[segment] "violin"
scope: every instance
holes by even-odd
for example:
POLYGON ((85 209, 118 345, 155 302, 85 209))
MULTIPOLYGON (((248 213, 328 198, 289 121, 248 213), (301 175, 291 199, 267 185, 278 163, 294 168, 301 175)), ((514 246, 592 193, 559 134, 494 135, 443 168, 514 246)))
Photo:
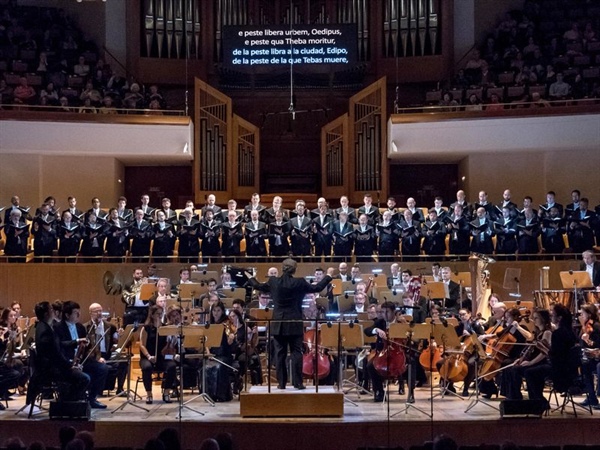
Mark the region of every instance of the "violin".
POLYGON ((319 334, 318 341, 319 352, 316 351, 317 333, 317 329, 309 329, 304 334, 305 351, 303 356, 302 367, 303 376, 310 378, 315 377, 315 362, 317 369, 317 376, 319 380, 323 379, 328 376, 331 370, 331 362, 328 356, 324 353, 324 349, 320 347, 321 342, 319 334))

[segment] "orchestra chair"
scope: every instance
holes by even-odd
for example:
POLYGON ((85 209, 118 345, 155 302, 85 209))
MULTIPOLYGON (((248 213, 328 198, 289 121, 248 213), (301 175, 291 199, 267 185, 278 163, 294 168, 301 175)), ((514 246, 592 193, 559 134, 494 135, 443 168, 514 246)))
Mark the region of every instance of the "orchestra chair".
POLYGON ((32 400, 30 405, 26 402, 24 406, 19 409, 15 414, 16 415, 23 411, 29 406, 28 419, 33 416, 34 407, 37 406, 41 410, 45 410, 49 408, 43 407, 42 403, 45 398, 50 398, 55 401, 59 399, 60 384, 57 380, 48 379, 38 372, 36 370, 36 365, 37 351, 32 347, 30 347, 29 352, 30 352, 29 361, 30 380, 29 380, 27 397, 32 400))
MULTIPOLYGON (((564 392, 557 390, 553 385, 548 398, 548 409, 545 414, 549 416, 549 412, 560 411, 561 415, 565 412, 565 408, 570 404, 573 410, 573 415, 577 418, 577 408, 587 411, 592 415, 593 415, 592 405, 583 406, 574 400, 574 395, 579 395, 584 391, 581 370, 581 348, 578 346, 574 346, 570 351, 569 361, 567 363, 571 368, 571 373, 574 374, 568 387, 564 392), (553 396, 557 406, 557 407, 551 410, 550 403, 553 396), (561 402, 558 397, 559 392, 563 396, 561 402)), ((586 398, 589 404, 589 395, 585 392, 583 392, 586 398)))

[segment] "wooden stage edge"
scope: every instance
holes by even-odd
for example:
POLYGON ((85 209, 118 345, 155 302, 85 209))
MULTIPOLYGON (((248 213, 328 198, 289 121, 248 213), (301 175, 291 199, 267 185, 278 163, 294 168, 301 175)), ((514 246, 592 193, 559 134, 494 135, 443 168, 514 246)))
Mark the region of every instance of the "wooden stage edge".
MULTIPOLYGON (((478 445, 484 443, 500 443, 509 439, 520 445, 598 444, 597 432, 600 415, 591 416, 579 410, 577 418, 556 412, 545 418, 500 418, 498 411, 480 403, 468 413, 464 413, 469 401, 450 397, 434 399, 434 414, 432 419, 412 408, 407 413, 403 413, 405 398, 392 393, 390 404, 375 404, 371 398, 352 395, 347 398, 356 401, 356 406, 342 398, 344 415, 340 417, 279 417, 247 418, 241 417, 239 401, 218 403, 213 408, 200 399, 189 404, 194 410, 204 412, 204 416, 185 409, 182 419, 177 419, 177 405, 154 401, 149 413, 130 406, 119 412, 111 414, 124 400, 118 398, 110 402, 102 399, 109 407, 106 411, 94 410, 90 422, 74 422, 49 420, 46 413, 31 419, 13 413, 23 404, 20 399, 9 402, 9 409, 0 413, 0 434, 2 441, 11 436, 20 436, 26 444, 42 439, 47 445, 57 446, 59 426, 70 424, 81 430, 94 431, 97 447, 125 447, 142 448, 147 440, 156 436, 163 428, 172 427, 179 431, 183 449, 196 449, 202 439, 224 432, 232 433, 238 450, 298 449, 319 448, 354 449, 367 446, 402 447, 407 449, 412 445, 420 445, 442 432, 454 437, 460 445, 478 445)), ((430 412, 429 390, 418 389, 415 406, 430 412)), ((499 400, 492 400, 491 405, 499 406, 499 400)), ((323 399, 327 394, 326 390, 322 393, 323 399)), ((304 395, 297 392, 288 395, 304 395)), ((262 396, 270 398, 273 394, 262 396)))

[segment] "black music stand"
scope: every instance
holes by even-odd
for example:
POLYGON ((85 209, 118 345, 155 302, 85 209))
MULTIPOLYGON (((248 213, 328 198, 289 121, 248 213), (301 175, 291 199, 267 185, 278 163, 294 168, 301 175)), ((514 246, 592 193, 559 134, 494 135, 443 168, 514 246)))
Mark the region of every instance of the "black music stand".
POLYGON ((517 298, 517 302, 521 297, 520 290, 521 268, 506 268, 505 273, 503 284, 503 289, 510 291, 517 291, 515 292, 509 292, 509 297, 517 298))
MULTIPOLYGON (((121 405, 111 412, 112 414, 123 409, 128 405, 130 405, 145 411, 149 413, 149 409, 143 407, 135 403, 137 394, 131 390, 131 370, 132 350, 131 346, 134 334, 137 330, 137 326, 133 324, 127 325, 123 334, 124 340, 121 336, 117 345, 117 349, 115 353, 120 354, 124 348, 126 348, 127 370, 127 377, 126 400, 121 405), (131 398, 133 393, 133 399, 131 398)), ((108 400, 111 401, 120 395, 115 395, 108 400)))
POLYGON ((405 408, 389 416, 394 417, 403 412, 406 414, 412 408, 431 419, 434 415, 414 405, 413 371, 412 369, 414 364, 417 364, 416 357, 417 351, 412 349, 413 339, 428 339, 430 336, 430 325, 426 324, 396 323, 391 323, 389 327, 389 339, 399 338, 402 339, 406 338, 408 344, 412 348, 408 349, 409 354, 407 360, 408 371, 407 384, 408 390, 407 399, 405 404, 405 408))
POLYGON ((479 403, 480 403, 498 411, 499 411, 499 408, 484 400, 480 399, 480 381, 482 377, 479 376, 480 362, 482 359, 484 360, 488 358, 488 357, 483 347, 476 334, 472 333, 470 338, 475 350, 474 354, 475 362, 475 372, 476 376, 475 383, 475 391, 470 395, 469 400, 474 396, 475 397, 468 406, 465 411, 465 413, 469 412, 473 408, 479 403))

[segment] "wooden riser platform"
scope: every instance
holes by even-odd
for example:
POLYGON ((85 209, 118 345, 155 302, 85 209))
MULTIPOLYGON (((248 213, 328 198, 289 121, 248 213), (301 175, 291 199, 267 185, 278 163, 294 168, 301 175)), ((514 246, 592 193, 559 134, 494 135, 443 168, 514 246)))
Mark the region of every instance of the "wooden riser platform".
POLYGON ((342 417, 344 410, 344 394, 336 391, 332 386, 319 386, 318 393, 313 385, 301 391, 289 387, 285 390, 279 390, 273 387, 269 394, 267 386, 252 386, 249 392, 240 394, 240 416, 245 417, 342 417))

